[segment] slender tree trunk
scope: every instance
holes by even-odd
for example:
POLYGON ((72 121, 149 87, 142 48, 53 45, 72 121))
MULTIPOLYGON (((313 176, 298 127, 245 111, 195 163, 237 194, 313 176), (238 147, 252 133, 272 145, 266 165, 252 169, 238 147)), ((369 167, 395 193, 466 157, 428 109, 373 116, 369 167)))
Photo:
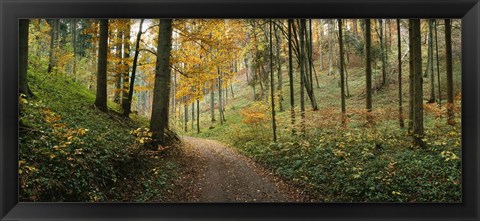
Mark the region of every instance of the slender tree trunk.
POLYGON ((118 61, 117 64, 115 76, 115 83, 114 98, 114 102, 120 104, 121 102, 120 96, 122 87, 121 83, 122 77, 122 65, 123 67, 122 60, 122 41, 121 41, 123 33, 120 29, 117 29, 115 47, 116 57, 118 61))
POLYGON ((308 19, 308 32, 306 33, 307 39, 306 37, 308 44, 307 48, 308 56, 308 66, 309 72, 308 77, 309 89, 310 87, 313 91, 313 67, 312 44, 312 32, 311 19, 308 19))
POLYGON ((131 27, 129 18, 124 21, 126 22, 126 26, 125 31, 123 37, 123 63, 122 78, 123 76, 122 85, 122 110, 126 110, 127 108, 128 102, 128 98, 129 76, 129 69, 130 47, 130 27, 131 27))
POLYGON ((197 119, 196 117, 197 125, 197 134, 201 133, 200 132, 200 103, 199 99, 196 100, 197 106, 197 119))
MULTIPOLYGON (((304 83, 307 94, 310 100, 311 106, 314 111, 318 110, 318 107, 313 89, 313 78, 312 74, 313 70, 313 64, 311 51, 312 47, 311 39, 310 35, 311 33, 310 29, 307 33, 307 25, 305 25, 304 42, 309 45, 305 45, 306 56, 304 62, 305 68, 304 83)), ((309 28, 311 28, 310 25, 309 28)), ((305 22, 306 24, 306 19, 305 22)))
POLYGON ((333 50, 332 37, 333 39, 332 32, 333 34, 332 27, 332 20, 328 20, 328 48, 329 46, 328 54, 328 58, 329 66, 328 75, 332 75, 333 73, 333 60, 332 56, 334 52, 333 50))
MULTIPOLYGON (((90 83, 90 81, 94 81, 94 79, 96 75, 96 71, 98 59, 90 59, 90 68, 89 68, 92 74, 88 76, 90 77, 88 79, 89 84, 88 88, 91 90, 92 89, 94 84, 92 83, 90 83)), ((98 56, 98 45, 96 44, 91 47, 91 57, 93 58, 97 58, 98 56)), ((96 39, 99 31, 97 28, 93 28, 92 34, 90 34, 90 36, 92 39, 96 39)), ((90 19, 92 20, 88 20, 90 26, 94 27, 100 22, 96 19, 90 19)))
POLYGON ((292 19, 288 19, 288 52, 289 72, 289 78, 290 98, 290 111, 291 117, 292 133, 295 133, 295 117, 294 96, 294 90, 293 85, 294 87, 293 78, 293 58, 292 53, 293 49, 292 42, 292 24, 293 20, 292 19))
POLYGON ((412 19, 409 19, 409 70, 409 113, 408 130, 411 131, 413 130, 414 112, 414 77, 413 79, 414 71, 414 67, 413 63, 414 59, 413 49, 412 51, 413 45, 413 38, 412 23, 412 19))
POLYGON ((24 96, 28 97, 32 95, 30 92, 28 85, 27 77, 28 63, 28 49, 29 27, 29 19, 20 19, 19 22, 19 93, 24 95, 24 96))
POLYGON ((108 30, 108 19, 100 19, 100 29, 99 50, 98 55, 97 78, 97 87, 95 105, 98 109, 104 112, 107 112, 107 64, 108 30))
POLYGON ((195 102, 192 102, 191 106, 193 107, 191 107, 192 111, 191 113, 192 125, 191 123, 192 130, 193 132, 195 125, 195 102))
POLYGON ((168 128, 169 99, 171 72, 169 64, 170 64, 170 55, 172 40, 172 19, 160 19, 157 49, 157 55, 155 72, 154 95, 153 94, 152 111, 150 125, 150 129, 153 135, 154 141, 154 149, 158 145, 165 145, 165 132, 168 128))
POLYGON ((222 90, 222 73, 218 67, 217 70, 219 75, 218 80, 218 94, 219 96, 218 100, 219 110, 219 114, 220 124, 223 125, 223 119, 224 121, 223 113, 222 90))
MULTIPOLYGON (((345 47, 346 47, 345 51, 347 51, 343 54, 346 54, 344 61, 345 59, 345 61, 343 65, 344 66, 345 78, 345 87, 346 97, 350 97, 350 93, 349 86, 348 82, 349 78, 347 65, 349 61, 348 60, 348 44, 346 44, 345 47)), ((317 79, 317 83, 318 85, 318 81, 317 79)))
POLYGON ((172 92, 172 109, 174 120, 176 120, 176 105, 177 101, 176 96, 176 88, 177 86, 176 73, 177 72, 173 71, 173 79, 172 90, 171 88, 172 92))
POLYGON ((428 31, 426 36, 427 52, 427 63, 425 67, 425 71, 424 72, 423 77, 428 77, 431 71, 431 65, 434 65, 431 63, 431 59, 433 62, 433 57, 432 59, 433 53, 432 54, 433 50, 431 52, 431 48, 434 46, 430 43, 432 43, 431 32, 431 25, 430 23, 432 19, 428 19, 428 31))
POLYGON ((449 19, 445 19, 445 33, 446 55, 446 66, 447 88, 447 110, 448 124, 453 125, 455 125, 454 114, 454 104, 453 83, 452 53, 451 34, 451 20, 449 19))
POLYGON ((437 72, 438 92, 438 105, 441 105, 441 98, 442 100, 441 93, 441 86, 439 62, 438 42, 437 22, 437 20, 434 20, 435 39, 436 55, 436 62, 437 72))
POLYGON ((403 109, 402 87, 402 72, 401 45, 401 32, 400 19, 397 19, 397 29, 398 57, 398 93, 399 101, 398 99, 399 111, 399 123, 401 128, 404 128, 403 109))
POLYGON ((372 63, 371 54, 371 20, 369 19, 365 19, 365 39, 366 55, 365 59, 366 65, 366 102, 367 118, 367 122, 370 124, 372 120, 370 114, 371 116, 372 106, 372 72, 371 61, 372 63))
MULTIPOLYGON (((188 106, 185 102, 184 107, 184 131, 187 132, 188 132, 188 122, 189 120, 188 115, 189 113, 188 106)), ((186 96, 185 99, 186 101, 186 96)))
MULTIPOLYGON (((268 103, 269 95, 268 97, 269 86, 270 88, 269 81, 269 74, 270 70, 265 70, 270 67, 266 64, 267 60, 269 60, 268 53, 269 52, 265 50, 264 52, 263 50, 263 62, 262 66, 263 74, 265 82, 265 89, 264 93, 265 97, 265 102, 268 103)), ((264 25, 264 38, 265 42, 269 42, 268 35, 267 22, 265 22, 264 25)), ((273 45, 268 45, 269 49, 273 45)))
POLYGON ((414 144, 418 146, 424 147, 423 136, 424 136, 423 113, 423 88, 422 65, 421 42, 420 19, 412 19, 412 44, 413 48, 411 49, 413 52, 413 76, 414 86, 413 84, 414 92, 414 98, 413 96, 414 104, 414 110, 413 135, 412 133, 414 144))
MULTIPOLYGON (((388 39, 386 47, 388 49, 387 52, 387 66, 388 64, 389 66, 388 57, 388 53, 391 52, 392 44, 392 40, 391 23, 391 19, 386 19, 386 35, 388 31, 388 39)), ((388 70, 388 66, 387 67, 388 70)))
POLYGON ((251 74, 252 81, 251 79, 252 83, 253 95, 253 100, 257 100, 256 87, 256 80, 257 76, 258 76, 256 72, 258 71, 256 70, 258 70, 256 61, 252 61, 252 67, 251 71, 252 75, 251 74))
POLYGON ((379 25, 379 37, 381 53, 382 69, 382 85, 383 87, 386 83, 386 63, 384 47, 383 21, 382 19, 378 19, 379 25))
POLYGON ((276 128, 275 109, 274 88, 274 74, 273 69, 274 71, 273 64, 273 54, 272 31, 273 33, 272 26, 272 22, 271 18, 269 22, 270 28, 269 36, 270 52, 270 81, 271 85, 270 89, 271 93, 271 104, 272 112, 271 110, 272 116, 272 122, 273 138, 273 142, 276 142, 277 140, 276 128))
POLYGON ((300 97, 301 117, 301 132, 304 137, 305 133, 305 97, 304 93, 305 89, 305 64, 304 60, 306 59, 305 52, 305 39, 304 35, 305 31, 305 24, 304 20, 301 20, 300 25, 299 35, 300 41, 300 57, 299 61, 300 67, 300 97))
POLYGON ((76 31, 77 21, 74 17, 72 20, 71 18, 71 31, 73 54, 73 62, 72 73, 73 79, 76 79, 76 52, 77 54, 76 45, 76 31))
POLYGON ((342 124, 345 125, 346 123, 346 111, 345 90, 345 83, 344 62, 344 47, 343 42, 342 23, 342 19, 338 19, 338 33, 339 43, 340 63, 340 67, 341 95, 341 104, 342 120, 342 124))
POLYGON ((428 24, 429 24, 428 39, 428 63, 427 67, 430 78, 430 97, 428 102, 431 103, 435 103, 436 100, 435 95, 435 83, 434 76, 435 78, 434 70, 433 51, 433 24, 434 20, 433 19, 429 19, 428 24))
POLYGON ((216 121, 215 118, 215 93, 214 95, 215 91, 215 87, 213 81, 211 81, 210 84, 211 84, 210 101, 210 107, 211 117, 211 121, 212 123, 216 121))
POLYGON ((51 34, 50 42, 49 61, 47 72, 50 73, 55 69, 56 65, 56 45, 58 45, 58 41, 59 19, 51 19, 50 26, 51 24, 50 36, 51 34))
POLYGON ((139 48, 142 32, 142 27, 144 20, 145 19, 141 19, 138 32, 135 46, 135 50, 132 67, 132 71, 131 75, 129 88, 128 93, 128 99, 124 109, 123 116, 128 117, 131 112, 131 106, 133 97, 134 89, 136 75, 137 61, 138 63, 139 48))
POLYGON ((283 100, 283 96, 282 92, 283 80, 282 72, 281 57, 281 41, 280 32, 279 28, 275 26, 275 30, 276 48, 276 55, 277 71, 278 83, 277 87, 279 100, 279 111, 282 112, 283 112, 283 104, 282 106, 283 100))
POLYGON ((319 57, 320 63, 320 71, 323 71, 324 68, 323 63, 323 31, 323 23, 321 18, 319 21, 319 51, 320 59, 319 57))
MULTIPOLYGON (((388 54, 390 46, 389 45, 389 41, 390 41, 387 35, 387 34, 389 30, 389 19, 385 19, 384 27, 384 45, 385 65, 385 71, 387 75, 389 71, 389 63, 388 54)), ((389 34, 389 35, 391 39, 391 31, 389 34)))
MULTIPOLYGON (((331 46, 335 49, 335 47, 338 43, 337 44, 338 39, 338 35, 335 29, 335 26, 336 28, 338 24, 334 24, 336 23, 336 19, 332 19, 332 24, 333 29, 332 33, 333 41, 332 39, 333 46, 331 46)), ((336 49, 338 50, 333 50, 333 59, 335 63, 335 69, 336 67, 335 73, 338 74, 339 74, 339 63, 338 48, 336 49)))

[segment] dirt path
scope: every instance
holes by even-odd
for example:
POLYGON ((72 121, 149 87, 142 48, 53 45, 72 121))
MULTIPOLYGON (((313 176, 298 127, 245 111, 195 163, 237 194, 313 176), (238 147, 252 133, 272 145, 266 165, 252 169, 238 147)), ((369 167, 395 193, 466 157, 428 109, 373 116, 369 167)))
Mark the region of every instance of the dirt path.
POLYGON ((294 202, 305 201, 305 198, 300 191, 287 184, 256 163, 232 149, 216 141, 198 138, 188 137, 183 137, 183 149, 185 161, 181 166, 183 171, 178 180, 177 186, 181 186, 182 190, 176 190, 183 192, 184 196, 177 197, 177 200, 187 202, 294 202))

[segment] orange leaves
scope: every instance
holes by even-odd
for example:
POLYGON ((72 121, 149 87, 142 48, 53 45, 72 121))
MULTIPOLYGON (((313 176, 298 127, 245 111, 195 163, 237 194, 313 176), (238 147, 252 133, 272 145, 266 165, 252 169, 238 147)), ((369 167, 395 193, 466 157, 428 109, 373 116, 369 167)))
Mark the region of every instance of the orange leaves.
POLYGON ((53 128, 64 128, 65 126, 65 124, 57 122, 61 119, 61 117, 55 114, 55 113, 48 109, 46 109, 42 112, 44 113, 44 118, 47 123, 52 124, 53 128))
POLYGON ((203 98, 208 91, 218 90, 218 79, 221 74, 222 82, 222 88, 227 88, 232 81, 235 75, 233 64, 241 55, 242 44, 239 40, 245 37, 245 33, 243 29, 243 23, 236 20, 214 19, 183 19, 174 21, 174 29, 171 62, 173 66, 173 71, 176 76, 175 92, 176 98, 182 98, 182 102, 187 104, 197 99, 203 98))
POLYGON ((251 105, 252 106, 246 107, 241 111, 243 118, 242 122, 246 124, 249 124, 257 126, 265 126, 265 124, 269 122, 270 119, 268 114, 267 113, 269 110, 269 106, 262 102, 256 102, 251 105))
POLYGON ((434 103, 428 103, 424 104, 424 111, 427 113, 433 114, 435 117, 436 118, 440 118, 446 115, 446 111, 445 106, 439 106, 438 104, 434 103))

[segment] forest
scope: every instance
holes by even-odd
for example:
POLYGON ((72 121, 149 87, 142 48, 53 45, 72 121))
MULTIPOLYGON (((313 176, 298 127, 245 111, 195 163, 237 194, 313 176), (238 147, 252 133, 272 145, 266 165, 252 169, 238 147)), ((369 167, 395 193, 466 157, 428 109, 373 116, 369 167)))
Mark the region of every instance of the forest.
POLYGON ((461 58, 461 19, 455 19, 108 19, 19 19, 19 200, 29 202, 451 202, 462 203, 461 58))

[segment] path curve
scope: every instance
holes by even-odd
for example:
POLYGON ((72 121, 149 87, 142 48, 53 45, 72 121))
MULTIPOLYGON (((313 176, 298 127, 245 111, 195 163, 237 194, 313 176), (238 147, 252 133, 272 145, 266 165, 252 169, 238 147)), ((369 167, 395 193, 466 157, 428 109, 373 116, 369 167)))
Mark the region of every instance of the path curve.
POLYGON ((190 167, 183 169, 184 173, 179 177, 186 193, 186 201, 191 202, 303 202, 305 198, 300 190, 294 188, 287 184, 267 170, 250 159, 217 141, 191 137, 183 137, 183 143, 182 148, 184 153, 188 155, 184 166, 190 167))

